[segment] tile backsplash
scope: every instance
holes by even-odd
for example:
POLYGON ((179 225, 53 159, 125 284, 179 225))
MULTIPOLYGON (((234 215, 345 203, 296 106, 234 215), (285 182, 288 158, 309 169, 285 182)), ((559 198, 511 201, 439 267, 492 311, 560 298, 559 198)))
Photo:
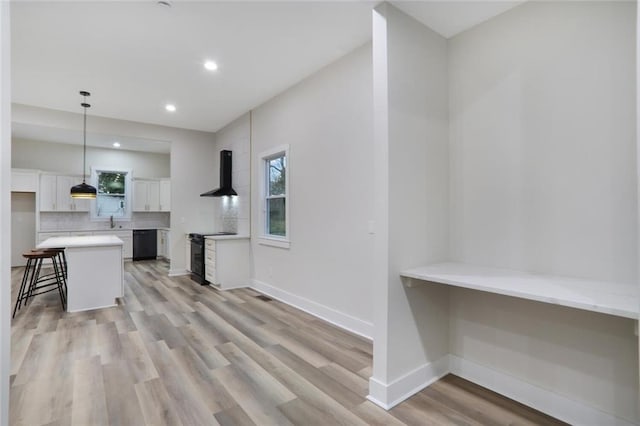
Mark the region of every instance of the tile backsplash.
MULTIPOLYGON (((92 221, 88 212, 40 212, 40 231, 61 231, 84 230, 95 230, 110 229, 109 221, 92 221)), ((170 227, 170 212, 154 212, 148 213, 133 213, 130 221, 115 220, 115 229, 165 228, 170 227)))

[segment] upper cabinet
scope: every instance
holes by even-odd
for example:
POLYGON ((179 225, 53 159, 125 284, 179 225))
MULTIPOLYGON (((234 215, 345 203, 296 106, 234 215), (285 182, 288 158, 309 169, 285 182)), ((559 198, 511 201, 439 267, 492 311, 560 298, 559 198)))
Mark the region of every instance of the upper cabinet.
POLYGON ((170 180, 135 179, 133 183, 133 211, 138 212, 147 212, 170 211, 170 180))
POLYGON ((38 182, 38 172, 33 170, 21 170, 13 169, 11 176, 11 192, 37 192, 38 182))
POLYGON ((90 200, 86 199, 75 199, 70 196, 71 187, 82 182, 82 177, 76 176, 56 175, 42 174, 40 178, 40 211, 47 211, 70 212, 77 211, 88 212, 90 208, 90 200))

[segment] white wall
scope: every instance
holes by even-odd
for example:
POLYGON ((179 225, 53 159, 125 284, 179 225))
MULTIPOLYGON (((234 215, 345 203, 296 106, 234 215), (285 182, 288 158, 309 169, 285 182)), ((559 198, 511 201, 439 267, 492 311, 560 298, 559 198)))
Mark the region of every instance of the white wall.
MULTIPOLYGON (((636 171, 637 181, 640 182, 640 155, 640 41, 640 8, 636 7, 636 81, 636 134, 636 171)), ((639 249, 637 265, 638 275, 637 286, 640 286, 640 251, 639 249)), ((640 184, 636 194, 637 198, 639 211, 640 211, 640 184)), ((640 245, 640 226, 638 226, 637 231, 638 244, 640 245)), ((640 339, 638 339, 639 353, 638 363, 640 366, 640 339)), ((638 377, 638 383, 640 386, 640 371, 638 377)), ((637 218, 640 224, 640 214, 637 218)), ((640 294, 640 288, 638 288, 638 294, 640 294)))
POLYGON ((10 62, 10 2, 2 1, 0 5, 0 233, 3 237, 0 241, 0 426, 9 426, 9 383, 10 361, 10 298, 11 290, 10 259, 10 238, 6 237, 11 235, 10 220, 11 145, 10 62))
MULTIPOLYGON (((238 193, 237 197, 229 198, 225 197, 212 199, 217 211, 216 217, 218 227, 217 231, 236 232, 241 235, 250 235, 250 213, 251 201, 250 197, 251 155, 251 113, 246 113, 216 132, 216 144, 218 150, 232 150, 232 188, 238 193)), ((219 154, 216 158, 216 167, 219 167, 219 154)), ((214 185, 211 189, 218 186, 214 185)))
MULTIPOLYGON (((214 168, 215 159, 218 154, 216 147, 214 134, 202 132, 92 116, 90 120, 92 131, 98 133, 137 137, 167 141, 171 142, 171 240, 171 273, 183 273, 186 268, 186 246, 188 242, 186 235, 191 232, 205 232, 215 229, 215 213, 213 204, 208 197, 200 197, 199 194, 210 190, 212 182, 217 182, 218 170, 214 168)), ((69 113, 13 104, 13 120, 23 123, 77 130, 82 122, 80 114, 69 113)))
POLYGON ((452 259, 470 263, 570 276, 635 283, 637 278, 637 229, 635 131, 635 2, 529 2, 451 39, 449 43, 452 167, 451 203, 452 225, 452 259))
POLYGON ((365 45, 322 70, 253 111, 252 214, 252 243, 256 284, 262 290, 294 303, 358 333, 371 335, 372 307, 372 294, 371 290, 372 240, 367 227, 372 211, 374 189, 373 185, 371 45, 365 45), (261 165, 256 156, 265 150, 285 144, 290 144, 289 171, 290 234, 291 245, 289 249, 261 245, 257 239, 262 233, 258 227, 260 211, 259 180, 261 165))
POLYGON ((377 241, 375 256, 375 304, 374 367, 369 398, 389 408, 449 370, 577 424, 611 424, 613 416, 638 423, 638 345, 632 320, 489 294, 425 283, 405 290, 398 277, 400 269, 449 259, 492 266, 637 284, 638 230, 634 46, 635 42, 635 3, 609 2, 529 2, 446 41, 386 3, 374 10, 374 62, 375 142, 377 186, 385 191, 376 194, 377 241))
MULTIPOLYGON (((635 2, 528 2, 449 40, 451 175, 451 259, 469 263, 609 281, 617 281, 637 286, 637 176, 635 95, 635 2)), ((450 325, 451 353, 481 366, 631 421, 638 421, 638 347, 631 320, 470 291, 452 291, 450 325)))
MULTIPOLYGON (((12 167, 80 175, 84 172, 82 170, 83 147, 79 145, 53 143, 13 138, 12 143, 12 167)), ((112 166, 116 168, 133 169, 133 178, 158 178, 170 176, 170 155, 166 154, 99 148, 87 146, 86 172, 89 177, 91 165, 106 166, 112 166)))
POLYGON ((369 397, 387 408, 402 399, 406 392, 440 375, 441 359, 448 354, 448 295, 445 288, 436 286, 405 289, 398 274, 403 269, 446 259, 448 247, 448 142, 446 40, 428 28, 389 4, 381 4, 374 12, 374 90, 376 98, 375 121, 387 122, 388 129, 376 127, 376 175, 388 176, 388 188, 377 193, 376 211, 378 248, 376 252, 375 301, 374 368, 369 397), (414 385, 402 382, 409 376, 420 378, 414 385))
POLYGON ((36 240, 36 194, 32 192, 11 192, 11 267, 22 266, 26 265, 26 259, 21 255, 33 248, 36 240))

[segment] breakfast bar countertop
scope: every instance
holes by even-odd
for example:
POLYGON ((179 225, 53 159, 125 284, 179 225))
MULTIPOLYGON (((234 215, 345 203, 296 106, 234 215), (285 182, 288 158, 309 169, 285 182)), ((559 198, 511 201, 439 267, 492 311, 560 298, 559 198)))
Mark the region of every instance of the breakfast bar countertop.
POLYGON ((123 241, 118 237, 111 235, 90 235, 86 236, 69 236, 53 237, 49 238, 37 245, 37 248, 51 248, 62 247, 66 248, 85 247, 91 247, 112 246, 123 245, 123 241))
POLYGON ((88 235, 86 236, 69 236, 51 237, 38 244, 36 248, 64 248, 65 255, 67 260, 67 312, 74 312, 98 309, 117 305, 116 299, 124 296, 124 277, 123 240, 113 235, 88 235))

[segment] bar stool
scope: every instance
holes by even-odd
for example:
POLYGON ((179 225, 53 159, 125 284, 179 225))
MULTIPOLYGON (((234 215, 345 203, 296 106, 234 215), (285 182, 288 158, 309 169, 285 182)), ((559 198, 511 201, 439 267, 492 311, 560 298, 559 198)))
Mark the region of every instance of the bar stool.
MULTIPOLYGON (((67 264, 65 252, 65 248, 45 248, 41 249, 32 249, 31 252, 37 252, 54 253, 56 256, 52 258, 52 262, 57 262, 59 271, 64 284, 66 294, 67 268, 67 264)), ((44 278, 43 276, 39 278, 44 278)), ((54 271, 55 274, 55 268, 54 271)))
POLYGON ((24 302, 25 307, 28 302, 29 298, 52 291, 58 290, 63 310, 66 309, 66 277, 65 279, 66 268, 62 260, 63 256, 56 250, 23 252, 23 257, 27 258, 27 262, 14 308, 13 318, 24 302), (42 266, 44 259, 50 259, 54 269, 53 273, 41 275, 42 266))

